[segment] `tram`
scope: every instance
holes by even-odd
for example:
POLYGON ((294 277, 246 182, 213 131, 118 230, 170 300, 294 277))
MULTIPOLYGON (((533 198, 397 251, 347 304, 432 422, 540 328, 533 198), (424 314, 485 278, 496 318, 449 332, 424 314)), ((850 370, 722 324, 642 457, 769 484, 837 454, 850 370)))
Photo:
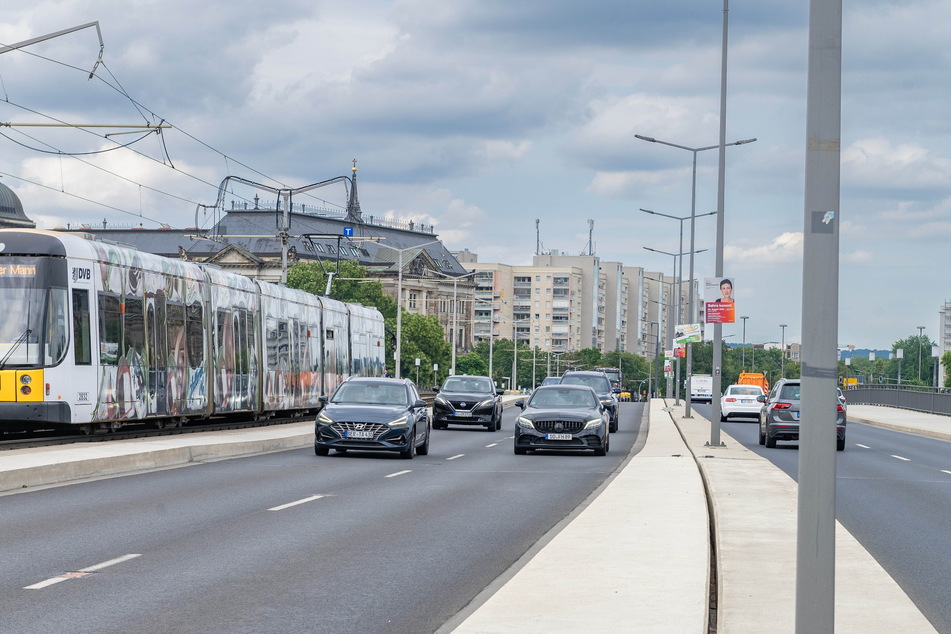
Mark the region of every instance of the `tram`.
POLYGON ((153 255, 68 233, 10 229, 0 231, 0 431, 73 426, 85 432, 116 429, 131 423, 153 422, 159 427, 180 425, 191 419, 233 415, 268 417, 281 413, 302 415, 319 408, 319 396, 330 393, 349 375, 382 376, 384 371, 384 322, 377 309, 334 300, 227 272, 216 267, 153 255))

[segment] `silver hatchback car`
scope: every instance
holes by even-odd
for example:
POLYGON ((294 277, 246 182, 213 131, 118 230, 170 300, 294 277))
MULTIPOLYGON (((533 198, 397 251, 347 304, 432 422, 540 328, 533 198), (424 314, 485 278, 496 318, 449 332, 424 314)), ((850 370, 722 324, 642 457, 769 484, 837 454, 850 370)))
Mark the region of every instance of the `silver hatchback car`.
MULTIPOLYGON (((775 447, 778 440, 798 440, 800 420, 800 395, 801 385, 799 379, 780 379, 774 385, 768 395, 761 396, 757 399, 762 404, 759 417, 759 444, 771 448, 775 447)), ((846 423, 846 406, 842 397, 835 400, 836 413, 837 451, 845 450, 846 423)))

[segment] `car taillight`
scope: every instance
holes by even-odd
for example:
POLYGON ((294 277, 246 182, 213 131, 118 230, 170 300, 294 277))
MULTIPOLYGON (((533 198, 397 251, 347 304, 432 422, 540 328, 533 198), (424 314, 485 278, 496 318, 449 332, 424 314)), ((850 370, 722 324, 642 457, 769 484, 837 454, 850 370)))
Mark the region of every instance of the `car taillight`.
POLYGON ((837 411, 838 413, 842 413, 845 411, 842 405, 841 404, 837 404, 837 411))
POLYGON ((731 403, 736 402, 737 399, 736 399, 732 397, 725 397, 725 402, 731 403))
POLYGON ((783 410, 788 409, 791 407, 791 403, 779 402, 778 402, 773 405, 771 409, 781 409, 783 410))

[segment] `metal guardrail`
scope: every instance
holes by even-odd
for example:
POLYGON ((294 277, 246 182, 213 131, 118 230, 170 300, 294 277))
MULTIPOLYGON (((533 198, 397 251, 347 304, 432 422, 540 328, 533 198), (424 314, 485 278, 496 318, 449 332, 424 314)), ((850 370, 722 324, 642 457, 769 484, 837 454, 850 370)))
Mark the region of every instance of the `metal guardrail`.
POLYGON ((946 392, 947 388, 880 386, 863 386, 843 391, 848 403, 879 405, 906 409, 935 414, 951 416, 951 393, 946 392))

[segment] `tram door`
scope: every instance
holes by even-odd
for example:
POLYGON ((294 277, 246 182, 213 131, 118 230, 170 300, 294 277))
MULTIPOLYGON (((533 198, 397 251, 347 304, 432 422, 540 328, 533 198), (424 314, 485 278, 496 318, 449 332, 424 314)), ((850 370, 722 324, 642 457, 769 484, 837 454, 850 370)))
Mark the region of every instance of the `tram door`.
POLYGON ((147 320, 149 331, 149 362, 148 366, 149 378, 148 392, 149 398, 149 414, 167 415, 167 403, 167 320, 166 297, 163 291, 158 291, 147 310, 147 320))

